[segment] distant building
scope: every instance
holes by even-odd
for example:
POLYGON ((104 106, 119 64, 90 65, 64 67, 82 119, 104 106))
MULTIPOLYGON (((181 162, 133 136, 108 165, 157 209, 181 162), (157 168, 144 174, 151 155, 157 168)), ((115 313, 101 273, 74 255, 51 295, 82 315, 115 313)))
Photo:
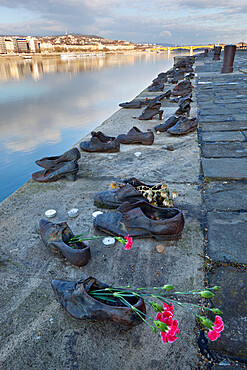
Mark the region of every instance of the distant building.
POLYGON ((29 51, 29 46, 27 41, 26 38, 14 38, 13 41, 14 47, 14 51, 18 53, 20 53, 24 52, 24 53, 29 51))
POLYGON ((14 48, 13 39, 11 38, 5 38, 5 43, 7 51, 7 53, 12 53, 14 52, 14 48))
POLYGON ((0 54, 7 54, 6 44, 5 43, 5 39, 4 37, 0 37, 0 54))
POLYGON ((36 53, 34 52, 39 52, 40 48, 40 44, 36 38, 29 36, 28 36, 26 40, 28 45, 28 49, 29 49, 28 51, 32 52, 36 53))

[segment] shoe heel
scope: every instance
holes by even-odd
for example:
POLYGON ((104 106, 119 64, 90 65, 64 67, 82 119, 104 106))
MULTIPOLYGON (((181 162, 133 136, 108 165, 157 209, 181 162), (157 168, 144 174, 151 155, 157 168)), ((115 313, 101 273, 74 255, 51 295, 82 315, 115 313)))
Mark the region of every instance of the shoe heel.
POLYGON ((165 235, 154 235, 155 239, 159 241, 163 240, 166 241, 176 241, 182 238, 182 232, 181 232, 177 234, 165 235))
POLYGON ((68 181, 75 181, 77 177, 77 174, 75 173, 68 173, 70 174, 66 174, 65 176, 68 181))
POLYGON ((159 120, 162 120, 163 111, 162 109, 159 113, 159 120))

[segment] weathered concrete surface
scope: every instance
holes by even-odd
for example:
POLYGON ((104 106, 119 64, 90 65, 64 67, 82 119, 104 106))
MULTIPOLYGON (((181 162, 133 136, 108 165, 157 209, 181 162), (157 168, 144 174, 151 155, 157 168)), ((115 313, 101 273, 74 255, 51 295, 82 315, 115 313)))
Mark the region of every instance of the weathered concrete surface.
MULTIPOLYGON (((50 285, 51 279, 62 279, 75 280, 92 276, 109 284, 141 286, 148 286, 169 283, 176 285, 178 289, 194 288, 203 288, 203 260, 199 255, 203 253, 203 237, 200 225, 201 192, 198 188, 199 164, 199 154, 196 132, 184 137, 173 137, 166 133, 155 136, 154 145, 150 147, 144 146, 122 145, 119 153, 109 155, 101 153, 81 153, 79 176, 77 182, 69 182, 64 179, 48 184, 39 184, 31 180, 22 187, 0 205, 1 220, 0 229, 1 261, 1 297, 3 304, 1 311, 2 328, 0 341, 1 345, 0 355, 2 368, 7 369, 126 369, 173 369, 175 364, 184 369, 198 368, 200 359, 196 343, 195 319, 182 309, 176 310, 180 331, 178 340, 173 345, 164 345, 158 335, 151 332, 145 324, 127 331, 116 325, 104 322, 80 322, 70 317, 56 301, 50 285), (104 235, 92 227, 92 212, 97 209, 93 203, 93 193, 107 189, 113 179, 130 177, 134 176, 143 181, 154 183, 166 179, 170 187, 178 189, 179 195, 175 204, 182 208, 185 218, 185 227, 182 240, 175 242, 164 242, 165 250, 161 255, 157 253, 155 247, 158 243, 153 239, 144 239, 134 240, 134 247, 129 251, 125 251, 120 243, 110 248, 105 248, 100 240, 87 242, 91 248, 92 257, 88 264, 81 268, 72 266, 61 256, 52 252, 45 247, 36 231, 37 224, 47 209, 57 209, 57 215, 53 222, 67 221, 75 234, 89 231, 91 235, 104 235), (79 216, 75 219, 68 219, 67 211, 73 207, 79 208, 79 216), (175 150, 171 152, 166 149, 167 145, 173 145, 175 150), (133 154, 138 151, 142 153, 139 159, 133 154)), ((141 121, 131 118, 140 114, 141 110, 127 110, 121 109, 102 124, 98 129, 111 136, 127 132, 134 124, 142 130, 152 129, 159 120, 141 121)), ((164 101, 165 119, 175 112, 177 105, 164 101)), ((147 96, 153 95, 145 91, 140 95, 147 96)), ((194 103, 192 115, 197 111, 194 103)))

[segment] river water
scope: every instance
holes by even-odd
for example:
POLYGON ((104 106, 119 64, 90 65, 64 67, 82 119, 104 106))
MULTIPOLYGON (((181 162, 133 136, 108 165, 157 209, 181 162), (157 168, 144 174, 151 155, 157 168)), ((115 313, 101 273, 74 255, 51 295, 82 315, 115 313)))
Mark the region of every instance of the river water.
POLYGON ((35 160, 47 156, 60 155, 100 124, 119 108, 118 104, 132 99, 151 83, 152 79, 159 73, 168 69, 173 65, 173 55, 165 53, 115 55, 98 56, 85 58, 69 58, 72 60, 62 60, 58 57, 46 58, 34 58, 27 60, 20 58, 0 58, 0 197, 1 202, 31 178, 32 173, 41 169, 35 164, 35 160))

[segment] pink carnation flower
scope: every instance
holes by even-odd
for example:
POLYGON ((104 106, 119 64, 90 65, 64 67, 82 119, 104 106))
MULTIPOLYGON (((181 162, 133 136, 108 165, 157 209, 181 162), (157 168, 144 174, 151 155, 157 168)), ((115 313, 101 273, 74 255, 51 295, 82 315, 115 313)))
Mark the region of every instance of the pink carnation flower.
POLYGON ((179 333, 178 322, 177 320, 173 320, 174 315, 173 310, 174 308, 172 304, 169 304, 163 303, 164 307, 164 311, 161 313, 159 312, 156 317, 156 320, 158 320, 161 322, 165 323, 168 327, 167 331, 161 333, 160 332, 163 343, 171 343, 175 341, 177 339, 176 335, 179 333))
POLYGON ((133 245, 133 241, 132 237, 130 237, 128 236, 130 235, 126 236, 123 238, 127 241, 125 246, 124 249, 127 250, 131 249, 133 245))
POLYGON ((214 325, 212 329, 208 333, 208 338, 212 341, 213 341, 217 340, 220 336, 220 331, 221 333, 224 329, 224 324, 222 318, 220 316, 216 316, 215 319, 214 325))

